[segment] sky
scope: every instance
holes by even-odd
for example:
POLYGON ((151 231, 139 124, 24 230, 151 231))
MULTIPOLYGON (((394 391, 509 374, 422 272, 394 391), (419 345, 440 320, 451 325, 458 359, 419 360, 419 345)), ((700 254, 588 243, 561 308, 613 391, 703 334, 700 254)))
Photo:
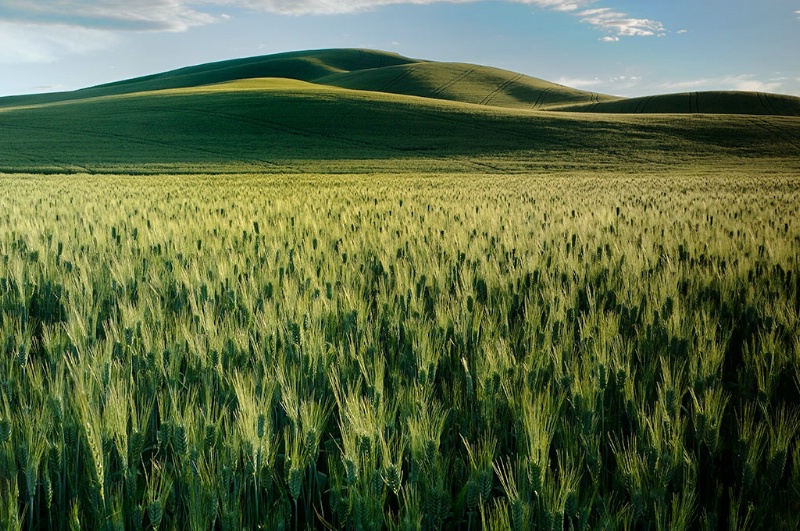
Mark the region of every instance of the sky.
POLYGON ((800 0, 206 0, 0 0, 0 96, 71 90, 207 62, 290 51, 329 48, 369 48, 395 52, 418 59, 475 63, 503 68, 577 88, 621 96, 632 96, 706 90, 743 90, 800 95, 800 0))

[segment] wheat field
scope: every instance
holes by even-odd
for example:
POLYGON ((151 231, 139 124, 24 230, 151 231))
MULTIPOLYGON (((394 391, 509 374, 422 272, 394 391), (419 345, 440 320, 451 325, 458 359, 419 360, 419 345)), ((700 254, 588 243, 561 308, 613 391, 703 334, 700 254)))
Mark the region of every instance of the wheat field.
POLYGON ((800 524, 800 224, 800 188, 793 173, 606 174, 596 172, 550 175, 418 175, 0 176, 0 527, 7 529, 636 529, 796 529, 800 524))

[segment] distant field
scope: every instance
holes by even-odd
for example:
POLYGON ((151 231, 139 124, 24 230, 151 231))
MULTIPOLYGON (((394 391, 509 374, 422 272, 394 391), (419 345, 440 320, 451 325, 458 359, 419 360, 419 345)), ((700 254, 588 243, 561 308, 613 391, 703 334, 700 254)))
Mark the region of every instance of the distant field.
POLYGON ((563 171, 694 171, 699 167, 738 169, 744 166, 800 170, 800 98, 752 93, 697 93, 628 100, 581 91, 518 74, 482 66, 421 61, 384 53, 360 50, 323 50, 214 63, 67 93, 0 98, 0 172, 59 173, 399 173, 469 172, 494 174, 563 171))

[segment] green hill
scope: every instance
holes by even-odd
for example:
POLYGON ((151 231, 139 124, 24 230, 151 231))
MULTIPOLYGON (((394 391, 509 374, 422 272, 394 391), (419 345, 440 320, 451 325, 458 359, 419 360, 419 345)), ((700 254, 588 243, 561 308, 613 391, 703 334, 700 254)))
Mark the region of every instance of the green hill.
POLYGON ((200 86, 254 78, 286 78, 334 87, 454 101, 482 105, 530 110, 556 110, 564 112, 685 114, 689 113, 800 116, 800 98, 773 94, 738 92, 699 92, 631 98, 622 98, 578 90, 521 74, 486 66, 460 63, 446 63, 418 60, 387 52, 358 49, 331 49, 294 52, 216 62, 97 86, 71 92, 0 98, 0 108, 6 107, 43 104, 105 96, 200 86))
POLYGON ((490 67, 412 60, 393 54, 360 50, 324 50, 236 60, 197 66, 72 92, 0 99, 0 172, 109 172, 113 173, 246 172, 514 172, 611 169, 615 171, 684 167, 689 168, 766 164, 800 168, 800 121, 797 117, 798 98, 748 93, 702 93, 694 97, 679 95, 627 100, 584 92, 490 67))
POLYGON ((283 53, 273 55, 238 59, 193 66, 158 74, 110 83, 71 92, 0 98, 0 107, 37 104, 139 92, 179 88, 186 88, 252 78, 281 78, 311 81, 337 73, 350 72, 366 69, 376 69, 418 62, 392 53, 367 50, 333 49, 283 53))
POLYGON ((800 116, 800 98, 784 95, 750 92, 730 92, 710 91, 663 95, 605 101, 587 104, 557 106, 556 109, 562 111, 604 113, 627 113, 668 114, 683 113, 694 114, 740 114, 755 115, 800 116))
POLYGON ((226 61, 184 68, 163 73, 102 85, 68 93, 37 95, 0 99, 0 106, 35 104, 156 90, 192 87, 253 78, 285 78, 344 88, 409 95, 487 105, 529 109, 544 108, 555 105, 592 103, 616 98, 582 91, 507 71, 494 68, 462 63, 443 63, 415 60, 391 53, 368 50, 341 50, 335 49, 287 53, 226 61))
POLYGON ((538 79, 495 68, 461 63, 438 63, 426 62, 400 65, 382 68, 335 74, 318 79, 318 83, 359 90, 365 90, 448 100, 474 104, 526 109, 546 109, 554 105, 583 103, 587 104, 617 99, 612 97, 573 89, 538 79))

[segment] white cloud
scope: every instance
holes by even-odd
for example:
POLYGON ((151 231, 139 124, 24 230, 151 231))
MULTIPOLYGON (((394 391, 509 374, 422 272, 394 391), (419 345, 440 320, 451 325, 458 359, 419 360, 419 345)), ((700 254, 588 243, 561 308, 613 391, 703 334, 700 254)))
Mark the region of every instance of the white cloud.
MULTIPOLYGON (((236 5, 275 13, 291 15, 320 14, 336 14, 351 13, 388 5, 405 4, 458 3, 470 3, 478 0, 203 0, 208 3, 236 5)), ((531 5, 546 9, 565 12, 575 11, 596 1, 597 0, 504 0, 510 2, 531 5)))
POLYGON ((583 78, 558 78, 557 83, 579 89, 617 95, 627 97, 661 94, 708 91, 731 91, 762 92, 784 94, 800 94, 800 77, 782 78, 771 76, 762 78, 749 74, 668 81, 654 80, 651 76, 646 79, 637 75, 623 75, 607 77, 583 78))
POLYGON ((661 83, 657 85, 658 89, 674 91, 678 91, 693 90, 705 88, 709 89, 714 86, 715 80, 711 79, 707 79, 699 79, 678 81, 661 83))
POLYGON ((554 81, 556 83, 570 88, 583 89, 587 89, 608 83, 608 82, 596 77, 591 79, 581 78, 560 78, 554 81))
POLYGON ((14 24, 0 21, 0 64, 42 63, 51 61, 64 54, 81 54, 107 48, 117 42, 117 37, 111 32, 100 30, 56 25, 52 26, 44 26, 28 24, 14 24))
POLYGON ((679 29, 676 33, 679 35, 687 34, 688 32, 688 30, 682 29, 680 31, 679 29))
MULTIPOLYGON (((114 30, 155 31, 183 31, 191 27, 229 19, 227 15, 215 16, 208 12, 215 7, 228 6, 288 15, 326 15, 350 13, 396 4, 469 3, 478 0, 134 0, 0 0, 0 21, 22 22, 40 24, 57 24, 114 30)), ((590 5, 596 4, 597 0, 503 0, 507 2, 529 5, 548 10, 563 12, 579 17, 581 21, 606 32, 611 36, 649 36, 664 33, 663 24, 654 20, 633 18, 606 7, 587 9, 590 5)))
POLYGON ((608 35, 598 39, 602 42, 617 42, 621 39, 617 36, 610 36, 608 35))
POLYGON ((543 8, 566 12, 575 11, 594 2, 596 0, 515 0, 520 3, 529 4, 533 4, 543 8))
POLYGON ((756 76, 746 75, 740 75, 738 76, 731 76, 724 78, 723 82, 732 86, 733 90, 759 92, 780 92, 783 88, 783 83, 780 81, 775 81, 771 80, 763 81, 754 78, 756 76))
MULTIPOLYGON (((38 0, 0 0, 0 20, 38 24, 50 24, 109 30, 160 31, 184 31, 190 27, 211 23, 216 18, 191 7, 191 0, 38 0)), ((217 3, 212 1, 203 0, 203 3, 217 3)))
POLYGON ((670 91, 725 90, 753 92, 762 92, 779 93, 784 92, 784 81, 772 79, 764 80, 758 79, 755 75, 745 74, 740 75, 733 75, 716 78, 705 78, 675 82, 663 83, 658 85, 657 88, 670 91))
POLYGON ((609 8, 604 7, 586 10, 579 13, 581 21, 618 36, 651 36, 658 35, 663 36, 665 33, 665 29, 662 23, 657 21, 646 19, 631 18, 623 13, 616 12, 609 8))
POLYGON ((613 76, 606 78, 594 77, 596 78, 560 78, 555 82, 572 88, 617 94, 621 91, 627 91, 639 87, 643 78, 636 76, 630 76, 623 75, 619 76, 613 76))

